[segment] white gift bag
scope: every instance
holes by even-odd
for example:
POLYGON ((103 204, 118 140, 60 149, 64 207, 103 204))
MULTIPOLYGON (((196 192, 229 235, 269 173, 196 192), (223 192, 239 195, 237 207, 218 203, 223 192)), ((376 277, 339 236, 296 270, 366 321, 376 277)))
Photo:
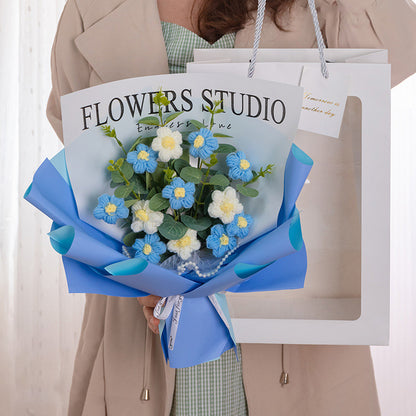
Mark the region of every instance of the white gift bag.
POLYGON ((188 72, 246 74, 255 67, 254 77, 285 83, 304 86, 304 100, 301 121, 294 142, 314 160, 314 166, 296 205, 301 213, 304 240, 308 255, 308 269, 303 289, 285 291, 227 295, 229 302, 237 341, 247 343, 268 343, 366 345, 387 345, 389 338, 390 221, 390 67, 387 63, 387 50, 326 49, 319 55, 315 49, 264 49, 253 55, 251 49, 208 49, 195 51, 195 62, 188 64, 188 72))

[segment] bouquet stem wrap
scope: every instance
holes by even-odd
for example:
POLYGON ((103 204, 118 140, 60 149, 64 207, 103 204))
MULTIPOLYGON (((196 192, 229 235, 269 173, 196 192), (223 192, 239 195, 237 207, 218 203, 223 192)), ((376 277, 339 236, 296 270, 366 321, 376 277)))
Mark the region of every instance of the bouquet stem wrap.
POLYGON ((299 213, 296 207, 296 201, 312 166, 312 160, 293 144, 286 163, 284 182, 284 197, 279 212, 276 228, 238 249, 216 275, 201 282, 138 258, 129 259, 122 252, 122 243, 80 220, 62 152, 50 161, 46 159, 35 173, 32 183, 24 195, 25 199, 51 218, 53 222, 49 235, 52 246, 62 257, 70 293, 93 293, 111 296, 139 297, 151 294, 167 298, 165 310, 161 312, 161 340, 165 356, 171 367, 176 368, 192 366, 218 358, 225 351, 236 346, 225 296, 222 292, 246 292, 303 288, 307 262, 305 246, 302 237, 299 213))

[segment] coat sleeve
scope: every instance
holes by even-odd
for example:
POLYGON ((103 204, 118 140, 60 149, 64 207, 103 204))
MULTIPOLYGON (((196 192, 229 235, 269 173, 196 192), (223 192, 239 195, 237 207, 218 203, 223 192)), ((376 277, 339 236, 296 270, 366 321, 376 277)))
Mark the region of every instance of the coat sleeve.
POLYGON ((329 48, 372 48, 389 49, 389 61, 392 66, 392 85, 396 85, 407 77, 416 72, 416 5, 411 4, 411 0, 317 0, 317 6, 319 10, 321 25, 329 48))
MULTIPOLYGON (((48 101, 46 115, 61 141, 63 141, 60 96, 89 86, 90 69, 89 65, 78 50, 74 42, 75 38, 84 31, 83 22, 77 6, 74 0, 67 0, 66 4, 60 19, 52 48, 51 61, 52 88, 48 101)), ((87 294, 79 343, 74 365, 68 412, 68 416, 81 416, 94 372, 94 366, 99 368, 103 364, 96 361, 102 360, 100 353, 100 347, 103 341, 104 327, 104 321, 108 297, 94 294, 87 294)), ((97 408, 103 404, 100 394, 95 394, 94 399, 97 403, 97 408)), ((97 384, 92 387, 97 390, 97 384)))
POLYGON ((63 143, 62 120, 60 98, 63 95, 89 86, 89 79, 91 70, 89 64, 78 50, 73 40, 83 32, 83 21, 75 0, 68 0, 59 21, 57 30, 51 52, 51 67, 52 87, 48 101, 46 113, 48 119, 59 138, 63 143))

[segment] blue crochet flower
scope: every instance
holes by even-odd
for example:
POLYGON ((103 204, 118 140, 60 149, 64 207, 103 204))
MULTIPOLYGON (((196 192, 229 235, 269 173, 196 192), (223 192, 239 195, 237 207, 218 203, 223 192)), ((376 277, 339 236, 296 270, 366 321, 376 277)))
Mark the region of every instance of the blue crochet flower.
POLYGON ((129 214, 129 210, 124 204, 124 200, 120 198, 114 196, 110 196, 107 194, 102 194, 98 199, 98 206, 94 209, 93 214, 97 219, 101 219, 110 224, 115 224, 118 218, 127 218, 129 214))
POLYGON ((245 154, 241 151, 237 151, 229 154, 226 158, 226 162, 229 167, 229 177, 236 180, 239 179, 245 182, 249 182, 253 178, 253 174, 251 168, 251 164, 246 158, 245 154))
POLYGON ((191 143, 190 154, 194 157, 205 159, 211 155, 218 147, 218 140, 214 137, 212 132, 208 128, 203 128, 198 131, 190 133, 187 140, 191 143))
POLYGON ((149 262, 154 263, 159 263, 161 254, 164 254, 166 251, 166 246, 160 239, 158 233, 148 234, 142 239, 136 239, 132 247, 136 250, 135 257, 139 257, 149 262))
POLYGON ((240 238, 243 238, 247 236, 250 228, 253 222, 253 218, 249 215, 243 213, 235 215, 234 220, 229 224, 226 227, 227 234, 230 236, 236 236, 240 238))
POLYGON ((135 172, 140 174, 146 172, 152 173, 156 170, 157 166, 157 160, 158 154, 153 150, 147 146, 143 144, 139 144, 134 151, 129 152, 126 159, 128 163, 132 165, 135 172))
POLYGON ((224 226, 219 223, 211 228, 211 233, 206 240, 206 244, 207 248, 212 249, 215 257, 221 257, 225 255, 227 251, 231 250, 235 248, 237 244, 237 238, 228 235, 224 226))
POLYGON ((162 191, 162 196, 167 199, 169 199, 171 208, 175 210, 182 208, 191 208, 194 203, 195 183, 188 183, 184 182, 181 178, 177 177, 172 180, 170 185, 165 186, 162 191))

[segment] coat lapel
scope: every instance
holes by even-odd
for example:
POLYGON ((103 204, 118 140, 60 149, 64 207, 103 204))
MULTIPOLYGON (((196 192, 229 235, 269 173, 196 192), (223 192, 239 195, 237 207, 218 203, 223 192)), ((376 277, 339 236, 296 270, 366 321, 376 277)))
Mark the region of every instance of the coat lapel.
POLYGON ((169 73, 167 57, 156 0, 126 0, 105 16, 99 19, 75 39, 76 46, 103 82, 109 82, 121 79, 143 76, 169 73))

